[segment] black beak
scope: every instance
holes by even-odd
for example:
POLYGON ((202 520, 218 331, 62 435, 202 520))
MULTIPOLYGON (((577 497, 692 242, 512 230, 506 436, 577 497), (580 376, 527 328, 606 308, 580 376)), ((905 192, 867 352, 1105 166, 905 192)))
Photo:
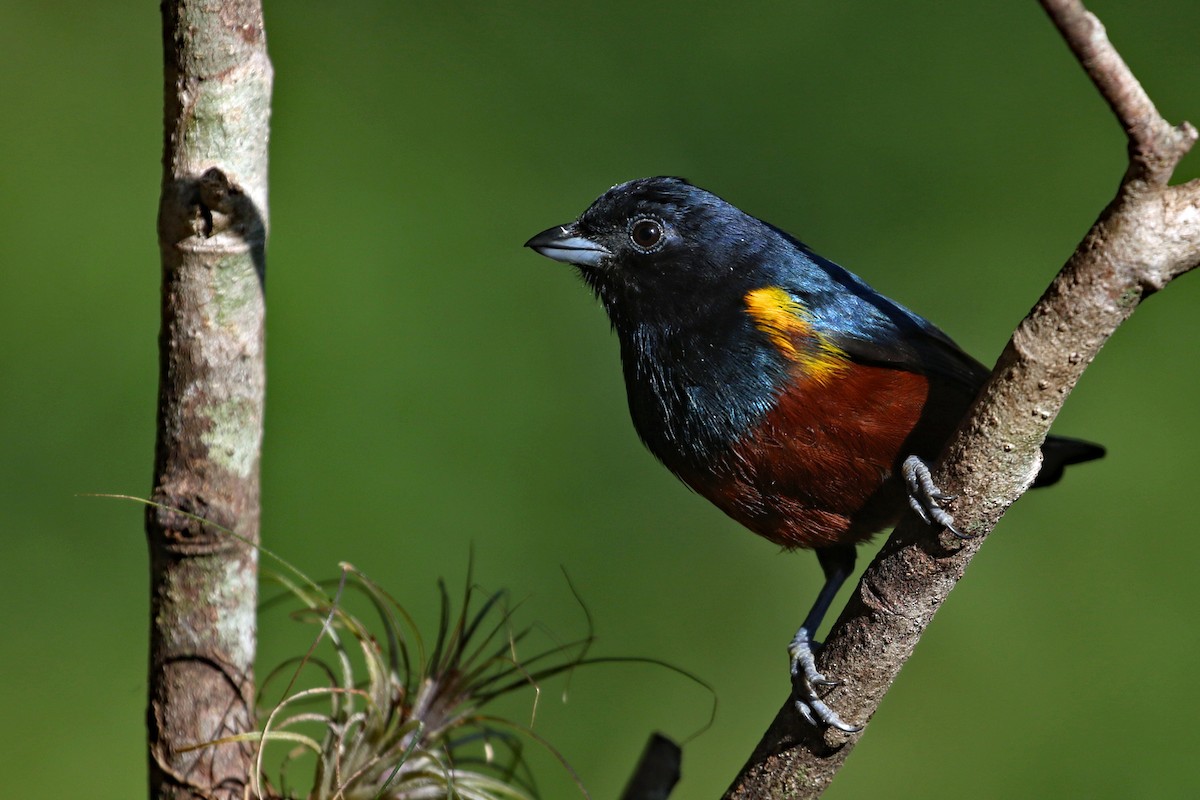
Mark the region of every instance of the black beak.
POLYGON ((586 267, 597 267, 604 258, 612 255, 611 251, 594 241, 580 235, 575 222, 570 224, 554 227, 540 233, 528 240, 525 245, 542 255, 561 262, 586 267))

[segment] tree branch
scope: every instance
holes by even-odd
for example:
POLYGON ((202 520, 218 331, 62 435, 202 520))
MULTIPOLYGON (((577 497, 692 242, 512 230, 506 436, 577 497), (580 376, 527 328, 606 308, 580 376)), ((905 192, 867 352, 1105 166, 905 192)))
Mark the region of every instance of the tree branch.
POLYGON ((267 55, 259 0, 167 0, 162 5, 164 57, 164 143, 162 190, 158 223, 162 268, 159 405, 153 500, 146 517, 151 573, 151 625, 148 727, 150 795, 159 798, 242 798, 252 764, 248 745, 202 746, 211 741, 248 730, 253 722, 255 633, 259 499, 259 466, 265 378, 263 355, 267 134, 272 74, 267 55), (239 538, 228 537, 216 525, 235 531, 239 538))
POLYGON ((1191 124, 1186 122, 1175 128, 1161 117, 1150 98, 1107 37, 1103 24, 1077 0, 1039 0, 1074 54, 1124 129, 1129 142, 1130 174, 1127 179, 1143 180, 1157 186, 1165 186, 1179 161, 1190 149, 1196 139, 1196 131, 1191 124))
POLYGON ((677 743, 658 732, 651 735, 641 755, 633 773, 621 796, 621 800, 666 800, 680 779, 682 751, 677 743))
MULTIPOLYGON (((847 721, 866 726, 930 621, 1004 512, 1029 486, 1040 465, 1040 444, 1079 377, 1117 327, 1129 317, 1142 299, 1200 263, 1200 180, 1174 187, 1167 185, 1176 165, 1196 140, 1196 131, 1189 123, 1174 127, 1163 120, 1094 17, 1076 0, 1042 0, 1042 5, 1126 131, 1129 143, 1129 166, 1116 195, 1036 305, 1018 327, 973 408, 950 443, 934 474, 937 485, 959 498, 949 508, 971 539, 959 542, 910 518, 900 525, 868 568, 826 641, 818 659, 821 672, 844 680, 827 699, 847 721)), ((788 699, 724 797, 731 798, 814 798, 824 791, 862 735, 813 728, 801 720, 788 699)))

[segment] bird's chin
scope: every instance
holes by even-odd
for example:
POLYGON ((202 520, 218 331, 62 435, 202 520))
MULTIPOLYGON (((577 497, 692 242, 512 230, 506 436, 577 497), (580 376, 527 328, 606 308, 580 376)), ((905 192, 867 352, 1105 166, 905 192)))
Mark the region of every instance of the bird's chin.
POLYGON ((535 236, 525 243, 525 246, 550 259, 584 268, 600 266, 603 260, 611 256, 611 251, 594 241, 575 233, 572 226, 556 226, 535 236))

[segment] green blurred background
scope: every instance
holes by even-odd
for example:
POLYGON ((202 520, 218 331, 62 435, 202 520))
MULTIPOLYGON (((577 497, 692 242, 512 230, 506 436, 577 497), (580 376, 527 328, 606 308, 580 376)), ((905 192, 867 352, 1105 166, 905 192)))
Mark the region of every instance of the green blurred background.
MULTIPOLYGON (((432 623, 438 575, 459 586, 473 545, 479 582, 524 600, 521 617, 566 640, 585 630, 561 570, 570 574, 596 620, 596 654, 663 658, 710 681, 721 699, 715 726, 687 744, 679 798, 715 797, 733 776, 786 693, 785 646, 820 579, 812 556, 779 554, 685 490, 642 450, 627 419, 615 345, 601 311, 570 271, 520 248, 527 236, 573 217, 610 184, 646 174, 681 174, 797 235, 938 324, 989 362, 1111 195, 1124 168, 1123 135, 1034 1, 908 4, 797 3, 564 6, 288 0, 265 8, 276 82, 272 135, 268 417, 263 468, 263 540, 314 576, 334 576, 339 559, 354 562, 432 623)), ((0 529, 3 533, 0 766, 7 796, 134 798, 144 793, 143 723, 147 598, 141 507, 78 492, 149 493, 154 429, 159 274, 155 230, 161 139, 161 51, 154 3, 5 3, 0 31, 4 214, 0 220, 0 529)), ((1066 407, 1056 430, 1105 442, 1111 455, 1014 507, 921 643, 829 798, 1196 797, 1200 535, 1191 503, 1197 476, 1197 280, 1189 277, 1149 302, 1105 349, 1066 407)), ((707 720, 709 695, 661 668, 590 667, 544 691, 536 722, 599 799, 617 795, 651 729, 685 739, 707 720)), ((1194 0, 1094 1, 1112 36, 1168 118, 1200 120, 1200 8, 1194 0)), ((277 614, 264 621, 262 665, 278 663, 298 628, 277 614)), ((538 758, 544 797, 577 797, 562 769, 538 758)), ((527 721, 532 694, 507 708, 527 721)), ((1181 177, 1200 174, 1195 155, 1181 177)))

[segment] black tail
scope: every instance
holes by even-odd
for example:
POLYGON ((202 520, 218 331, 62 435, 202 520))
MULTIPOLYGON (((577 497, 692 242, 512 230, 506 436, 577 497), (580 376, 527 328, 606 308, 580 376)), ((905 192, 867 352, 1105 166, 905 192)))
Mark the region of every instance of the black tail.
POLYGON ((1106 454, 1105 447, 1083 440, 1049 435, 1042 446, 1043 463, 1040 471, 1032 485, 1033 488, 1052 485, 1060 480, 1067 466, 1099 459, 1106 454))

